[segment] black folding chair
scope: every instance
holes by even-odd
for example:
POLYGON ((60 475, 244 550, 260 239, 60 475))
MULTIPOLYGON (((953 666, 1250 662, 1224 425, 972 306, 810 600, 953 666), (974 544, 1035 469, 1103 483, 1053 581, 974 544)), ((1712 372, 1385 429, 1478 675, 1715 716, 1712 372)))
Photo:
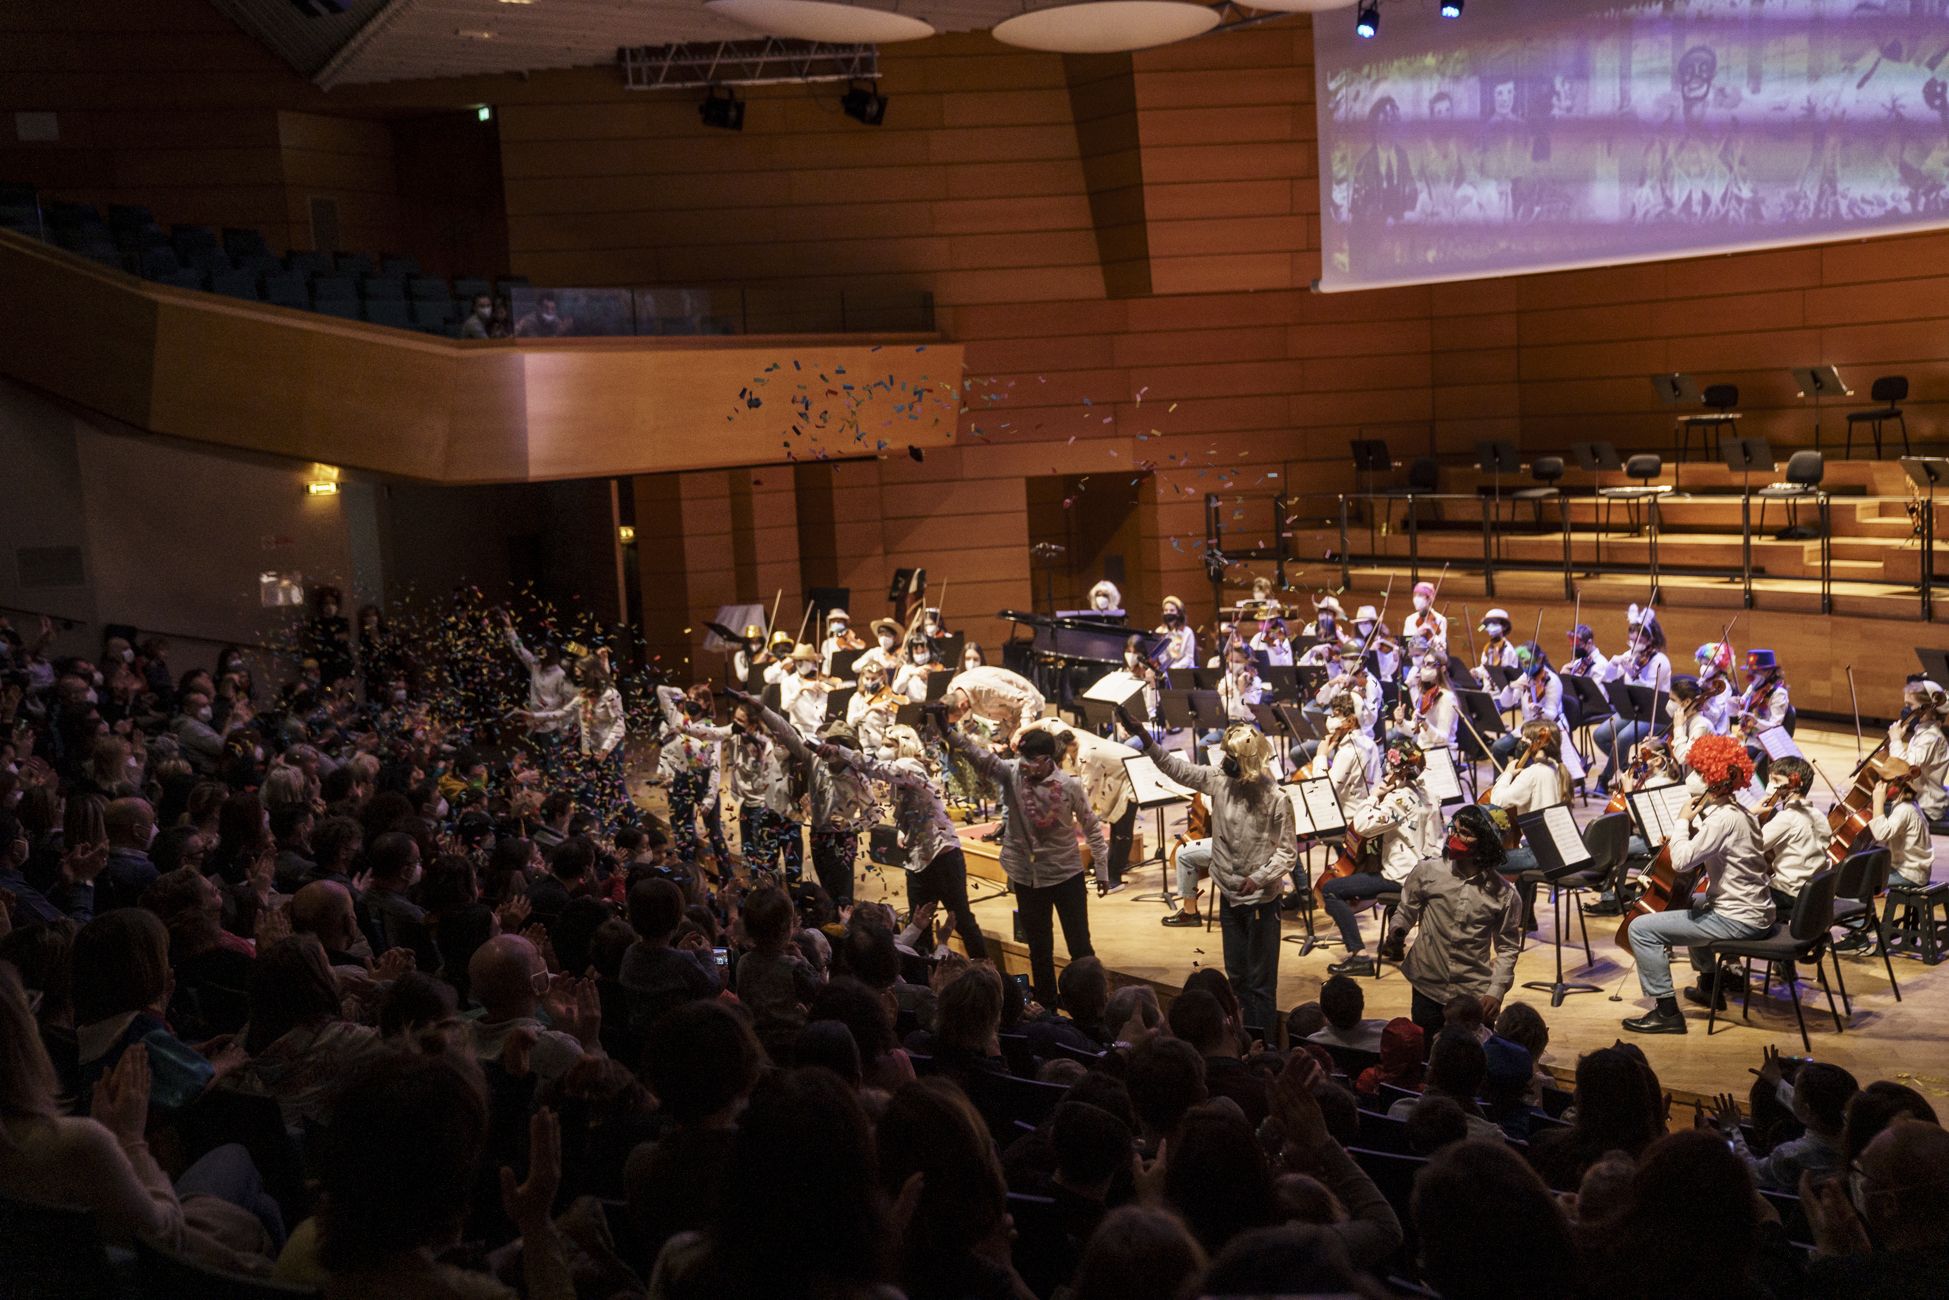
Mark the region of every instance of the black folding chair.
MULTIPOLYGON (((1725 940, 1699 945, 1716 958, 1736 958, 1743 962, 1742 1020, 1750 1020, 1750 979, 1755 959, 1762 963, 1763 976, 1762 997, 1769 991, 1773 963, 1815 962, 1817 976, 1827 997, 1837 1033, 1845 1031, 1845 1025, 1825 973, 1825 961, 1834 919, 1834 904, 1838 875, 1831 869, 1816 873, 1803 887, 1797 899, 1789 925, 1776 925, 1772 933, 1759 939, 1725 940)), ((1796 982, 1791 977, 1786 982, 1805 1050, 1812 1050, 1796 982)), ((1712 998, 1707 1034, 1714 1032, 1718 999, 1712 998)))

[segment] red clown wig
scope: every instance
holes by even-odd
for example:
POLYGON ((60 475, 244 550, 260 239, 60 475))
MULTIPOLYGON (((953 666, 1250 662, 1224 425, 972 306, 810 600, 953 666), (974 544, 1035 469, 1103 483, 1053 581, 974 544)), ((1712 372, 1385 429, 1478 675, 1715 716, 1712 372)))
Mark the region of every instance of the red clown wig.
POLYGON ((1742 744, 1732 736, 1714 734, 1701 737, 1694 742, 1687 756, 1687 765, 1702 778, 1713 793, 1726 794, 1746 786, 1753 779, 1754 763, 1742 744))

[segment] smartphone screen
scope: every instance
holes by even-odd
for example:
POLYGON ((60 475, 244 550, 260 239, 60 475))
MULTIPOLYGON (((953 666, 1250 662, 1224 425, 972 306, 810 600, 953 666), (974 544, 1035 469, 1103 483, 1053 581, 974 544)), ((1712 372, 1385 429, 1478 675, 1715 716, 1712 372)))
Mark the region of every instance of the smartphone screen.
POLYGON ((716 967, 722 969, 728 967, 728 949, 724 947, 717 947, 712 950, 716 967))

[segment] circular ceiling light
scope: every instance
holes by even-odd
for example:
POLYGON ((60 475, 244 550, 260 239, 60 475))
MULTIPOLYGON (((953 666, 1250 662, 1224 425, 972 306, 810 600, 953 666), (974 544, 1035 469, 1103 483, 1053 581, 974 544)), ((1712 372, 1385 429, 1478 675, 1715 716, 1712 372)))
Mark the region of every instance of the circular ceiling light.
POLYGON ((926 38, 936 34, 934 27, 922 19, 886 10, 827 0, 706 0, 705 8, 740 25, 771 36, 837 44, 881 44, 926 38))
POLYGON ((1321 12, 1352 7, 1360 0, 1239 0, 1245 7, 1258 11, 1294 13, 1305 12, 1321 12))
POLYGON ((1003 44, 1040 51, 1071 54, 1127 52, 1171 43, 1209 32, 1221 21, 1216 9, 1183 0, 1084 0, 1080 2, 1040 9, 1014 16, 994 26, 991 35, 1003 44))

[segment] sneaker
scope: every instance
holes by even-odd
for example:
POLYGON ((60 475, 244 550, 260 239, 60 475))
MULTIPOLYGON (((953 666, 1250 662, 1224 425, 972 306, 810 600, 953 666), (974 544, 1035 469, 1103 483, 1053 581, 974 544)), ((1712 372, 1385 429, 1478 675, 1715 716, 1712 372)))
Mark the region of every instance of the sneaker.
POLYGON ((1644 1034, 1684 1034, 1688 1032, 1687 1022, 1682 1013, 1664 1014, 1654 1009, 1643 1016, 1624 1020, 1621 1024, 1626 1031, 1644 1034))
POLYGON ((1353 954, 1343 960, 1328 966, 1329 974, 1353 976, 1376 976, 1377 966, 1373 958, 1362 954, 1353 954))
POLYGON ((1194 927, 1202 925, 1204 919, 1199 913, 1178 911, 1162 919, 1160 923, 1166 927, 1194 927))
POLYGON ((1119 881, 1106 885, 1099 885, 1098 896, 1102 897, 1122 892, 1126 887, 1124 882, 1119 881))

